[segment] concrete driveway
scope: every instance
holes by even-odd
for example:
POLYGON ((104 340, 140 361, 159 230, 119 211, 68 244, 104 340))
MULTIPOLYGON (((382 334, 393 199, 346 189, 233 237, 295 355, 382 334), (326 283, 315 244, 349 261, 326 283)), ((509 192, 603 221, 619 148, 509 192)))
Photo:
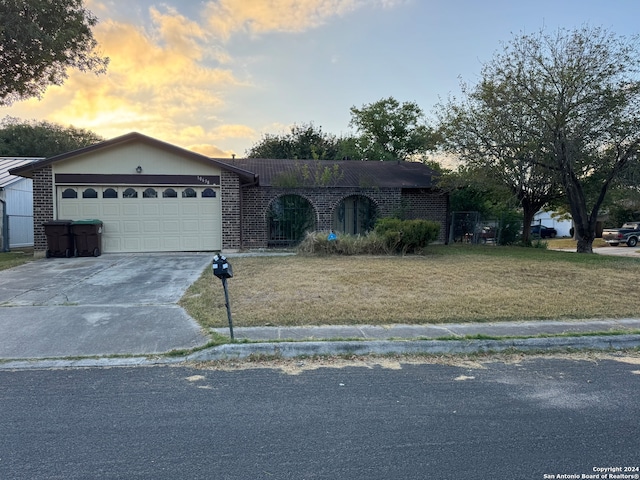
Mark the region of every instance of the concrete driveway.
POLYGON ((108 254, 95 258, 91 257, 42 259, 8 270, 0 271, 0 359, 41 358, 122 354, 152 354, 200 346, 206 343, 208 339, 199 326, 177 303, 187 289, 211 262, 213 254, 108 254))
MULTIPOLYGON (((622 256, 640 258, 640 248, 637 247, 631 248, 625 245, 621 246, 615 247, 608 246, 593 248, 593 253, 602 255, 615 256, 622 256)), ((556 250, 561 251, 576 253, 575 248, 568 249, 564 248, 556 250)))
POLYGON ((640 250, 637 246, 632 248, 625 245, 613 247, 609 246, 603 247, 593 249, 594 253, 605 255, 618 256, 626 256, 640 258, 640 250))

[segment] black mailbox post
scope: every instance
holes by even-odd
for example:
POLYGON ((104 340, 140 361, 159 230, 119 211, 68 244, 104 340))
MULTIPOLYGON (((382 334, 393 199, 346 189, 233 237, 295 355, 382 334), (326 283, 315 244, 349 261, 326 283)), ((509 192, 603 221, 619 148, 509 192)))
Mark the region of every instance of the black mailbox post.
POLYGON ((212 266, 213 274, 220 279, 221 279, 225 296, 225 306, 226 306, 230 332, 230 336, 231 340, 234 340, 233 326, 227 284, 227 279, 233 277, 233 273, 231 265, 227 260, 225 256, 216 254, 213 259, 212 266))
POLYGON ((221 255, 214 255, 213 262, 212 266, 214 275, 220 279, 231 278, 233 277, 233 274, 231 264, 227 260, 225 256, 221 255))

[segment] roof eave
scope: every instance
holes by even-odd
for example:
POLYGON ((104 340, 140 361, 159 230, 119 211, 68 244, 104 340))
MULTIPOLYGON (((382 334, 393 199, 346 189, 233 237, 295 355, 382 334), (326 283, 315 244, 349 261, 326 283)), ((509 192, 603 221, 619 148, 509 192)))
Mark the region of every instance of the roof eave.
POLYGON ((253 182, 258 178, 256 174, 228 164, 221 159, 212 158, 144 135, 137 132, 132 132, 121 136, 85 147, 51 157, 36 161, 30 164, 9 170, 9 174, 28 178, 32 178, 32 174, 36 170, 61 161, 81 155, 85 155, 97 151, 123 144, 135 141, 140 141, 147 144, 156 146, 164 150, 199 161, 206 163, 213 163, 219 167, 237 174, 243 179, 253 182))

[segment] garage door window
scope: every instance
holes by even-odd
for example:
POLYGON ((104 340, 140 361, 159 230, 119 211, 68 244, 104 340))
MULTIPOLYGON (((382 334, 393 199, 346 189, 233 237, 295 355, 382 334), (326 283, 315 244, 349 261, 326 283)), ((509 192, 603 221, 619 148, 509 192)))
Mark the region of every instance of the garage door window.
POLYGON ((157 198, 157 193, 155 189, 151 188, 148 188, 143 191, 143 198, 157 198))
POLYGON ((108 188, 103 191, 103 198, 118 198, 118 194, 116 190, 113 188, 108 188))
POLYGON ((98 195, 96 190, 92 188, 88 188, 83 191, 82 198, 98 198, 98 195))
POLYGON ((76 189, 68 188, 62 192, 62 198, 77 198, 77 192, 74 190, 76 189))
POLYGON ((177 198, 177 193, 174 189, 170 188, 168 188, 164 190, 162 195, 164 199, 165 198, 177 198))
POLYGON ((183 190, 182 195, 183 198, 196 198, 197 195, 196 194, 195 190, 192 188, 185 188, 187 189, 183 190))
POLYGON ((207 188, 203 190, 201 196, 204 198, 215 198, 216 196, 216 191, 210 188, 207 188))
POLYGON ((138 196, 138 194, 136 190, 132 188, 127 188, 123 193, 123 198, 137 198, 138 196))

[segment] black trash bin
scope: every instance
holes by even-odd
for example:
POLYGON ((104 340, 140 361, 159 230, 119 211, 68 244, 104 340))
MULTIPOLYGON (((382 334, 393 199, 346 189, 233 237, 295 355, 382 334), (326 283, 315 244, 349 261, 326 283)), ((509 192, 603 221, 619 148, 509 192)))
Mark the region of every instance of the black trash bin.
POLYGON ((71 227, 75 242, 75 256, 100 256, 102 252, 102 235, 103 223, 99 220, 91 219, 89 220, 80 220, 72 222, 71 227))
POLYGON ((47 239, 47 244, 46 257, 61 257, 70 258, 74 253, 74 237, 71 231, 72 220, 52 220, 42 224, 44 228, 47 239))

